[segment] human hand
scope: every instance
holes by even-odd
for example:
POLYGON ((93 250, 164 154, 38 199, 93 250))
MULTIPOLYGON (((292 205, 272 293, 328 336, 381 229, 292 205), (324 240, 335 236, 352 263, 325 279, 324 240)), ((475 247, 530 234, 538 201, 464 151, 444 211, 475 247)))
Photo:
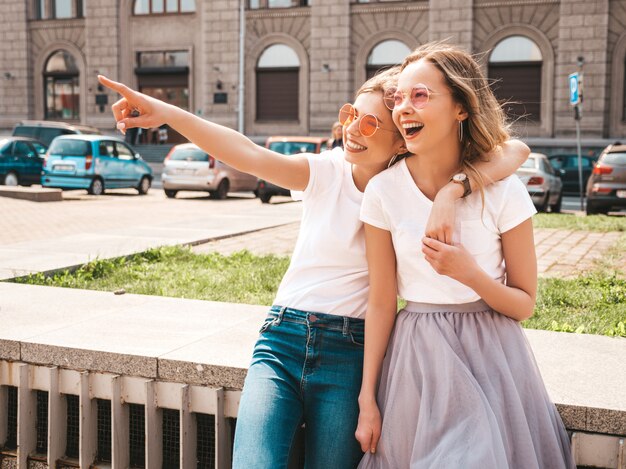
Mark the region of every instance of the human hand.
POLYGON ((463 196, 463 189, 461 185, 453 183, 449 183, 436 194, 427 223, 425 231, 425 236, 442 242, 451 245, 455 222, 455 201, 463 196))
POLYGON ((166 116, 169 105, 164 102, 133 90, 122 83, 116 82, 98 74, 98 81, 104 86, 122 95, 122 98, 112 105, 112 110, 117 123, 117 127, 124 135, 127 129, 136 127, 147 128, 151 128, 158 127, 166 123, 166 116))
POLYGON ((360 411, 357 428, 355 434, 356 439, 359 441, 363 452, 370 452, 374 455, 380 437, 381 429, 381 415, 375 400, 369 404, 365 405, 360 404, 360 411))
POLYGON ((463 246, 446 244, 440 241, 426 237, 422 238, 422 251, 426 259, 437 273, 441 275, 445 275, 467 285, 473 277, 478 265, 473 257, 463 246))

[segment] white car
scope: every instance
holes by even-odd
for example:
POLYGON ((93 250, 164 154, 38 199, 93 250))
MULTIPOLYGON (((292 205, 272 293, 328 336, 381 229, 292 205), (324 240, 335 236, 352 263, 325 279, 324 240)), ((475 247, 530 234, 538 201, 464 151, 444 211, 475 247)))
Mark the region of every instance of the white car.
POLYGON ((550 163, 546 155, 539 153, 531 153, 528 158, 516 172, 517 175, 526 187, 537 210, 541 212, 546 212, 550 208, 551 212, 561 212, 563 182, 550 163))
POLYGON ((174 198, 179 191, 208 191, 213 199, 225 199, 229 191, 248 191, 255 192, 258 184, 258 179, 254 176, 241 172, 214 158, 194 144, 188 143, 174 146, 165 159, 162 175, 162 181, 164 192, 168 198, 174 198))

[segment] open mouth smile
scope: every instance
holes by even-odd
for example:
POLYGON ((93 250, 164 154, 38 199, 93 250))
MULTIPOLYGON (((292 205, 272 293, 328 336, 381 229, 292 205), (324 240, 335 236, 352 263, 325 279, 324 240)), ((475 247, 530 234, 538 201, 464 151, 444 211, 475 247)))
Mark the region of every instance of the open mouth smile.
POLYGON ((367 147, 361 145, 351 140, 347 140, 345 144, 346 149, 347 149, 351 152, 359 152, 363 151, 367 149, 367 147))
POLYGON ((405 135, 405 138, 409 140, 416 137, 421 131, 425 124, 417 122, 405 122, 401 124, 405 135))

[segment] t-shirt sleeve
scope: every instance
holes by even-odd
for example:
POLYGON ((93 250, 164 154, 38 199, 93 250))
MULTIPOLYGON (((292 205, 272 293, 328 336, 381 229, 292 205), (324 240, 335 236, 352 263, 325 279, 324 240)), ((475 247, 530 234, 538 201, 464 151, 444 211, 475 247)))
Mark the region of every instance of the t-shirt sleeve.
POLYGON ((374 182, 371 180, 365 190, 360 212, 360 220, 368 224, 384 230, 390 231, 390 226, 382 206, 382 201, 374 182))
POLYGON ((343 163, 343 154, 334 150, 332 151, 325 151, 319 154, 304 154, 308 161, 310 170, 309 181, 306 187, 303 191, 291 191, 291 195, 294 200, 305 200, 311 196, 315 196, 327 189, 332 184, 339 180, 337 177, 338 171, 343 163))
POLYGON ((532 216, 537 212, 525 186, 517 176, 515 175, 509 177, 503 194, 503 198, 497 221, 498 229, 500 233, 504 233, 517 226, 532 216))

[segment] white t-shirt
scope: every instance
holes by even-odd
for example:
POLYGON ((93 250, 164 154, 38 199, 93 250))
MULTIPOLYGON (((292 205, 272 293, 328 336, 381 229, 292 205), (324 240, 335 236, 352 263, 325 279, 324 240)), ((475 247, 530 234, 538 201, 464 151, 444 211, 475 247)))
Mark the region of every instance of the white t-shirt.
MULTIPOLYGON (((408 301, 438 304, 458 304, 476 301, 480 298, 473 290, 447 276, 438 274, 426 260, 422 252, 422 240, 433 203, 422 193, 414 182, 406 164, 406 159, 396 165, 373 178, 366 187, 360 218, 366 223, 391 232, 397 261, 398 294, 408 301)), ((504 283, 505 269, 501 244, 501 234, 513 228, 532 216, 536 211, 526 189, 517 176, 511 176, 484 188, 484 211, 481 218, 482 201, 479 190, 456 202, 456 218, 453 242, 462 244, 475 258, 480 266, 490 277, 504 283)))
POLYGON ((303 200, 303 212, 300 230, 290 265, 279 287, 274 304, 302 310, 360 318, 365 318, 369 287, 363 224, 358 218, 363 195, 354 184, 350 164, 345 160, 341 147, 316 155, 307 155, 310 167, 310 179, 305 191, 292 194, 303 200))

